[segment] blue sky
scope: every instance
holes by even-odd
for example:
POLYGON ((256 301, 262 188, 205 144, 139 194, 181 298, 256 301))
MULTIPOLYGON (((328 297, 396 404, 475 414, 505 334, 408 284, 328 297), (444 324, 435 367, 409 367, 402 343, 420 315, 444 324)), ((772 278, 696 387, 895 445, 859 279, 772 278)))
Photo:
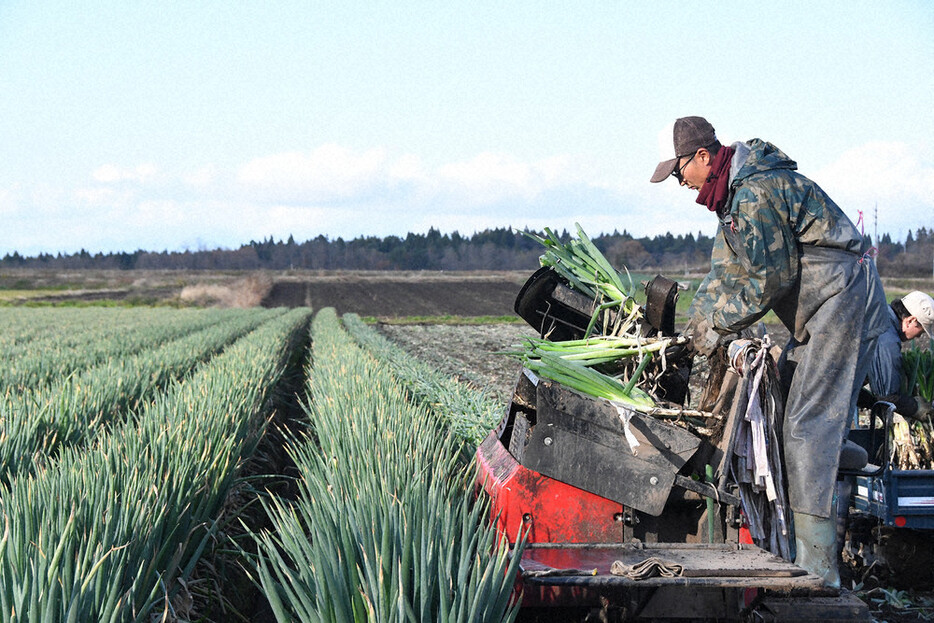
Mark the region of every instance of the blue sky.
POLYGON ((252 239, 377 236, 437 230, 467 234, 493 227, 571 228, 577 220, 589 234, 625 229, 636 235, 716 231, 710 213, 694 203, 695 193, 671 183, 647 183, 659 156, 659 135, 677 116, 706 115, 724 142, 760 137, 778 145, 856 221, 862 212, 867 230, 899 236, 934 223, 934 9, 930 1, 848 2, 717 3, 592 1, 556 2, 277 1, 273 2, 203 1, 168 2, 0 0, 0 253, 233 248, 252 239))

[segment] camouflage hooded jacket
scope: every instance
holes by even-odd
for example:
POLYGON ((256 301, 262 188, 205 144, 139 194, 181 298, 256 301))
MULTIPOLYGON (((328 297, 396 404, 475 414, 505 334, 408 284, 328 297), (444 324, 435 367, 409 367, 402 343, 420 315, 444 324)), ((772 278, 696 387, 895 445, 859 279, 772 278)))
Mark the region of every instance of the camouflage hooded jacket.
MULTIPOLYGON (((855 262, 864 248, 863 238, 853 223, 818 185, 796 171, 797 165, 775 146, 758 138, 745 143, 735 143, 730 173, 730 197, 720 217, 720 227, 713 246, 710 271, 701 284, 691 306, 691 315, 706 318, 721 333, 737 332, 751 325, 775 306, 787 309, 797 306, 787 297, 794 297, 799 276, 802 247, 806 245, 838 250, 855 262)), ((782 322, 795 334, 794 319, 776 309, 782 322)))

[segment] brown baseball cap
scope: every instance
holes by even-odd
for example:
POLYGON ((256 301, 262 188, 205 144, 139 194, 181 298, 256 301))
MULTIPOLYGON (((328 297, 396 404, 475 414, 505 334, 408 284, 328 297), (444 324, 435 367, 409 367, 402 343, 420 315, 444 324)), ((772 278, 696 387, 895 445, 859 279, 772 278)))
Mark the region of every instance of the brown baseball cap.
POLYGON ((677 119, 673 127, 673 139, 674 157, 663 161, 658 164, 650 182, 655 183, 663 181, 674 172, 679 158, 695 153, 698 149, 709 147, 717 142, 715 131, 712 125, 704 118, 697 116, 690 116, 677 119))

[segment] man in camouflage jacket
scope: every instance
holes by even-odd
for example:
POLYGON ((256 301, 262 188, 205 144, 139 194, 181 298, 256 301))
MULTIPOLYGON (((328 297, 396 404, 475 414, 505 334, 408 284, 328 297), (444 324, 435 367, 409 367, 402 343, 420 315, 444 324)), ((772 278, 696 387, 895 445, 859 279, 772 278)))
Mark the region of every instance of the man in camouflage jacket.
POLYGON ((724 337, 750 326, 772 309, 792 336, 783 353, 783 382, 789 386, 784 418, 783 440, 790 504, 795 515, 797 563, 833 584, 839 584, 834 543, 834 494, 840 451, 877 336, 885 330, 885 298, 872 260, 864 254, 864 239, 852 222, 819 186, 796 171, 797 165, 775 146, 759 139, 721 147, 712 126, 702 117, 688 117, 676 120, 673 131, 675 158, 660 162, 651 180, 658 183, 671 176, 699 193, 697 201, 716 214, 721 224, 712 250, 711 268, 692 302, 688 330, 699 353, 708 355, 724 337))

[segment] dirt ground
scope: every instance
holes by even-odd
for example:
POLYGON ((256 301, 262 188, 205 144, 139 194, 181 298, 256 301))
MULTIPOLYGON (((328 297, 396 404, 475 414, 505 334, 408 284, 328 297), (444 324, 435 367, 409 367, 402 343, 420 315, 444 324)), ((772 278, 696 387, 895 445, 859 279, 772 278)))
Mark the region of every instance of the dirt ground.
POLYGON ((513 306, 517 293, 529 275, 526 271, 455 272, 449 271, 288 271, 276 273, 264 271, 71 271, 10 270, 0 272, 0 300, 13 304, 36 302, 63 304, 107 301, 142 304, 171 304, 226 307, 277 306, 334 307, 339 314, 353 312, 365 317, 455 316, 500 316, 514 314, 513 306))
POLYGON ((427 324, 411 325, 396 325, 381 323, 376 326, 377 330, 421 360, 431 362, 440 371, 453 375, 474 386, 488 391, 505 405, 510 398, 522 366, 515 358, 502 354, 513 345, 519 344, 524 336, 532 337, 539 335, 525 324, 452 325, 427 324))
POLYGON ((306 305, 313 308, 334 307, 339 314, 350 313, 375 317, 437 316, 449 315, 470 316, 500 316, 512 314, 516 294, 527 277, 526 273, 445 273, 441 272, 355 273, 350 272, 323 276, 277 279, 262 303, 266 307, 306 305))

